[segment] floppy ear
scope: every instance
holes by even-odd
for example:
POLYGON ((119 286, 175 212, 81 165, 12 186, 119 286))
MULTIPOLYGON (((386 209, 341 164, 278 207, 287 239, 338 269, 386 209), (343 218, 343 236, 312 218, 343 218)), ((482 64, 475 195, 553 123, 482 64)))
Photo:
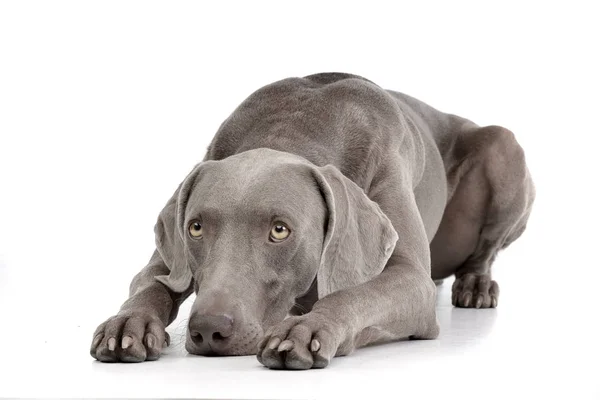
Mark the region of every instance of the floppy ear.
POLYGON ((396 244, 398 236, 389 219, 381 210, 378 204, 370 200, 361 188, 345 176, 334 166, 328 165, 323 167, 316 167, 313 173, 325 200, 328 211, 327 229, 324 241, 320 264, 317 274, 318 296, 321 298, 332 292, 368 281, 382 271, 396 244))
POLYGON ((162 283, 168 288, 174 292, 182 293, 188 289, 192 282, 192 272, 188 263, 184 235, 185 234, 183 225, 185 218, 185 211, 190 193, 195 184, 201 164, 200 162, 192 171, 180 185, 177 190, 160 213, 155 228, 155 240, 157 249, 170 271, 169 275, 156 276, 155 279, 162 283))

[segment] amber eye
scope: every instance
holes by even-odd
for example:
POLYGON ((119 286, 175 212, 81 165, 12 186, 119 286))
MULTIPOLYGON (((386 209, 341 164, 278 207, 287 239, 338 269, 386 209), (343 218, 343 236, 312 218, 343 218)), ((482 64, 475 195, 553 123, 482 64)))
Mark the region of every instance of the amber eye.
POLYGON ((272 228, 270 232, 270 240, 274 242, 280 242, 284 240, 289 236, 290 232, 290 231, 286 226, 281 223, 276 223, 272 228))
POLYGON ((197 238, 201 238, 202 236, 202 226, 200 222, 199 221, 195 221, 191 223, 189 227, 189 231, 192 237, 197 238))

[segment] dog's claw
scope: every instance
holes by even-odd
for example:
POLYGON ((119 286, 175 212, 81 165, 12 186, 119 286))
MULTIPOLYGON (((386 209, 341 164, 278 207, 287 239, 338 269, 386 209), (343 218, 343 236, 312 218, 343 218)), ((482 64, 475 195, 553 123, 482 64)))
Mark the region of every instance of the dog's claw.
POLYGON ((124 349, 125 349, 129 348, 132 344, 133 342, 133 338, 129 336, 124 336, 122 340, 122 345, 120 346, 124 349))
POLYGON ((491 301, 491 306, 492 308, 496 308, 498 302, 496 297, 492 296, 491 301))
POLYGON ((277 348, 281 342, 281 339, 280 339, 276 337, 271 339, 267 347, 271 350, 273 350, 277 348))
POLYGON ((472 294, 468 292, 464 294, 463 299, 463 303, 464 307, 469 307, 471 302, 472 296, 472 294))
POLYGON ((285 351, 289 351, 294 347, 294 343, 290 340, 284 340, 279 346, 277 350, 280 352, 285 351))
POLYGON ((483 294, 479 294, 476 300, 475 307, 476 308, 480 308, 482 306, 484 299, 484 298, 483 294))
POLYGON ((315 339, 314 338, 311 342, 311 351, 313 352, 317 352, 320 348, 321 346, 319 341, 315 339))
POLYGON ((112 338, 109 338, 107 343, 109 351, 114 351, 116 347, 116 339, 114 337, 110 337, 112 338))
POLYGON ((146 337, 146 343, 148 347, 153 348, 155 347, 157 341, 156 337, 152 334, 147 334, 146 337))
POLYGON ((452 292, 452 303, 454 306, 458 306, 458 302, 459 294, 458 292, 454 292, 453 294, 452 292))

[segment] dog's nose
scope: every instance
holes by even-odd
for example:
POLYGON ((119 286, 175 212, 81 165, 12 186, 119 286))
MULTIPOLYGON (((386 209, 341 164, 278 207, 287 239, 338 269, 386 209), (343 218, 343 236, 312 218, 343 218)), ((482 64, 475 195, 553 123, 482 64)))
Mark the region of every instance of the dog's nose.
POLYGON ((189 328, 191 339, 197 346, 217 344, 217 345, 233 334, 233 318, 230 316, 225 314, 213 315, 195 314, 190 317, 189 328))

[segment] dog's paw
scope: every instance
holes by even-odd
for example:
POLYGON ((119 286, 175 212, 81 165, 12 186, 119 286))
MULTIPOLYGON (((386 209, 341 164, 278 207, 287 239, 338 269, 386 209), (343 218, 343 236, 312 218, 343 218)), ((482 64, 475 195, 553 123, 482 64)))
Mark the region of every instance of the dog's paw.
POLYGON ((335 356, 342 338, 342 331, 335 322, 321 314, 311 312, 301 316, 291 317, 268 329, 259 345, 257 356, 259 362, 269 368, 276 369, 282 369, 303 370, 313 368, 325 368, 329 363, 331 358, 335 356))
POLYGON ((498 305, 499 289, 498 284, 491 279, 490 275, 486 274, 480 274, 468 273, 456 279, 452 288, 452 304, 457 307, 470 308, 494 308, 498 305))
POLYGON ((102 362, 137 362, 157 360, 164 344, 168 346, 170 340, 164 325, 159 318, 143 312, 124 312, 110 318, 101 324, 95 331, 90 351, 91 356, 102 362))

